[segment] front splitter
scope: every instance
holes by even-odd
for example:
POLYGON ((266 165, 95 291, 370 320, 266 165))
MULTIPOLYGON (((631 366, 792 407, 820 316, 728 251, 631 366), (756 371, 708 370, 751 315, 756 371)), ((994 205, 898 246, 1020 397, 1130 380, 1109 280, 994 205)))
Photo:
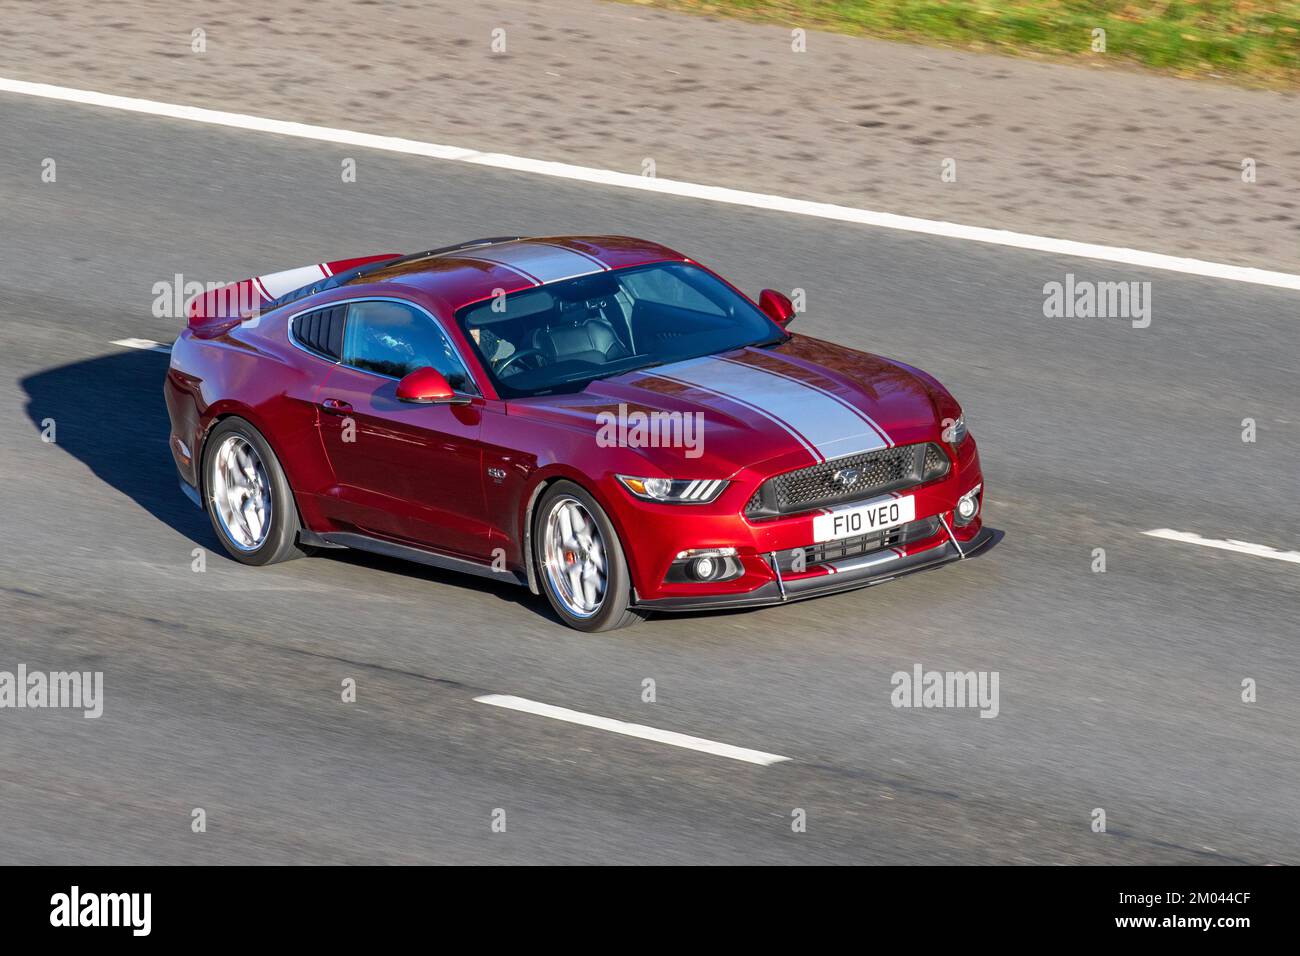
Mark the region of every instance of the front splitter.
POLYGON ((666 612, 682 612, 770 606, 843 592, 884 583, 899 577, 971 557, 987 547, 997 536, 990 528, 983 528, 971 540, 959 546, 951 539, 924 551, 882 563, 871 563, 861 566, 863 558, 856 557, 838 562, 846 568, 842 570, 832 564, 835 573, 782 581, 778 578, 751 591, 733 595, 708 595, 639 600, 633 605, 639 609, 666 612))

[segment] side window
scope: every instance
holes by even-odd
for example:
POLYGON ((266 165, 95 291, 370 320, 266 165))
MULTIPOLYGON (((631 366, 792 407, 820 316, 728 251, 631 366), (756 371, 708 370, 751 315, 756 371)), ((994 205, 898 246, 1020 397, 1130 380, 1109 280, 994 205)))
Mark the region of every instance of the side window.
POLYGON ((342 350, 345 306, 334 306, 297 316, 293 321, 293 335, 298 342, 310 350, 332 361, 336 361, 340 358, 342 350))
POLYGON ((454 390, 477 394, 477 390, 446 335, 433 319, 412 306, 392 301, 363 301, 349 304, 343 350, 343 363, 362 370, 399 378, 418 368, 430 366, 442 373, 454 390))

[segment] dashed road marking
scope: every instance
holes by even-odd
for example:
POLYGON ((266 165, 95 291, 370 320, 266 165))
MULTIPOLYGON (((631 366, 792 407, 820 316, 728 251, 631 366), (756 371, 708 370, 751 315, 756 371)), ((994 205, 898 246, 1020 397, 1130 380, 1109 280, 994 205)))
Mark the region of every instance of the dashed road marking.
POLYGON ((170 355, 171 347, 152 340, 137 338, 127 338, 125 339, 112 341, 111 344, 127 348, 154 351, 170 355))
POLYGON ((671 745, 700 752, 765 766, 791 759, 790 758, 679 733, 594 715, 513 696, 492 694, 474 698, 476 702, 541 716, 619 734, 671 745))
POLYGON ((1268 546, 1230 539, 1209 539, 1194 533, 1177 531, 1172 529, 1156 529, 1142 532, 1144 535, 1166 540, 1193 544, 1265 558, 1300 564, 1300 552, 1279 550, 1268 546))

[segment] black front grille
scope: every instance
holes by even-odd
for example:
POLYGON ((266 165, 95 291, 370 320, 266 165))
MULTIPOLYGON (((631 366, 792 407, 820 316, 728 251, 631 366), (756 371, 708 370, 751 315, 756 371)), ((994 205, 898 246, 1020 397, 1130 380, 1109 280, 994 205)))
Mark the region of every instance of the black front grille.
POLYGON ((867 554, 884 549, 926 539, 937 532, 939 525, 937 516, 914 521, 886 531, 821 543, 777 553, 777 562, 782 574, 798 573, 818 565, 867 554))
POLYGON ((945 474, 948 469, 948 460, 946 455, 939 445, 929 442, 926 446, 923 468, 924 474, 928 476, 937 476, 945 474))
POLYGON ((772 477, 765 481, 747 504, 745 513, 749 518, 792 514, 874 496, 940 477, 948 471, 949 459, 941 447, 934 443, 921 443, 878 450, 837 459, 772 477))

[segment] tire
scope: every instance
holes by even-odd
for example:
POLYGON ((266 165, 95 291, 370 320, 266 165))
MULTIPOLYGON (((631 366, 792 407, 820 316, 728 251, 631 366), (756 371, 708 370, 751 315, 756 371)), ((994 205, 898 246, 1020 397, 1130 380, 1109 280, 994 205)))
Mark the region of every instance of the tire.
POLYGON ((303 556, 306 552, 296 544, 300 525, 293 493, 275 454, 258 430, 242 418, 232 417, 223 420, 213 428, 204 445, 203 470, 204 504, 215 532, 228 554, 236 560, 247 565, 262 566, 303 556))
POLYGON ((644 615, 629 607, 632 591, 630 574, 618 535, 602 508, 590 494, 573 482, 561 479, 548 487, 536 506, 532 531, 533 557, 543 591, 556 614, 569 627, 586 632, 602 632, 624 627, 642 619, 644 615), (592 584, 592 570, 603 564, 603 587, 592 584), (566 519, 573 534, 566 536, 566 519), (593 592, 599 592, 599 600, 592 601, 593 592), (598 536, 590 534, 593 525, 598 536))

